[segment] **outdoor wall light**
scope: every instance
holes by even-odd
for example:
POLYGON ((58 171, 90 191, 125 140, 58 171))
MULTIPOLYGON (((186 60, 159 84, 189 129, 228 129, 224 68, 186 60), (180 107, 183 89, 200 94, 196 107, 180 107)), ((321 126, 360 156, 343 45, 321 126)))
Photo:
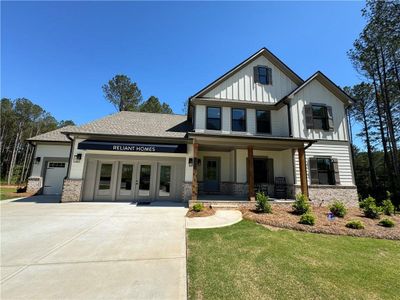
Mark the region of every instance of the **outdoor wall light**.
POLYGON ((191 168, 195 163, 197 166, 201 166, 201 159, 199 159, 189 158, 188 163, 191 168))
POLYGON ((41 157, 36 157, 35 160, 35 164, 36 164, 40 163, 41 159, 41 157))
POLYGON ((76 154, 74 157, 74 161, 76 162, 80 162, 80 161, 82 158, 82 154, 80 153, 76 154))

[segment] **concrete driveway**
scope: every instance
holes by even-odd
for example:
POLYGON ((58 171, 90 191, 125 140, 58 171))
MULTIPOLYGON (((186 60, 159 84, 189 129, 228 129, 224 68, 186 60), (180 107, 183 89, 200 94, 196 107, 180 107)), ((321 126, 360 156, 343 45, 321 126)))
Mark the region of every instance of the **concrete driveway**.
POLYGON ((50 196, 38 196, 14 201, 1 201, 1 299, 98 299, 186 299, 186 262, 185 217, 186 209, 182 206, 138 206, 128 203, 54 203, 59 200, 50 196))

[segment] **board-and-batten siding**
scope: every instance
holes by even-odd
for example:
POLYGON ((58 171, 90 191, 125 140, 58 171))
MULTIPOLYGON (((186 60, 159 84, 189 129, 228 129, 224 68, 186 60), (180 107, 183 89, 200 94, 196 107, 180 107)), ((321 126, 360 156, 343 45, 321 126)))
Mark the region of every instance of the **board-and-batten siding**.
POLYGON ((274 103, 278 101, 296 88, 298 86, 278 68, 274 65, 265 57, 261 56, 234 74, 206 93, 203 97, 210 98, 222 99, 239 100, 261 102, 270 103, 274 103), (264 65, 272 69, 272 85, 265 85, 254 83, 253 67, 259 65, 264 65))
POLYGON ((343 102, 341 101, 327 89, 317 80, 313 80, 296 94, 291 101, 292 125, 292 132, 294 137, 313 139, 334 140, 348 140, 346 125, 347 120, 343 102), (304 106, 308 104, 314 104, 312 103, 318 104, 318 103, 327 105, 332 107, 334 127, 334 131, 329 131, 310 129, 306 129, 305 115, 304 106))
MULTIPOLYGON (((320 141, 306 149, 306 160, 307 174, 308 184, 311 184, 310 175, 309 163, 309 159, 315 157, 327 157, 336 158, 338 161, 339 173, 340 181, 340 185, 345 186, 352 186, 355 184, 353 182, 351 158, 350 153, 350 148, 348 143, 334 143, 336 142, 324 143, 320 141)), ((296 150, 294 159, 295 165, 295 171, 296 183, 300 185, 300 176, 298 154, 296 150)))

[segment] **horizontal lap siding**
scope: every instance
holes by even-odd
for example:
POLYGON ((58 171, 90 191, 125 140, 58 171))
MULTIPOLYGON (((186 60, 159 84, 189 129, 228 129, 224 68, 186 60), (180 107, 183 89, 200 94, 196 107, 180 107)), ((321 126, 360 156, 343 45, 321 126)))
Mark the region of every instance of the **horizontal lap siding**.
MULTIPOLYGON (((308 182, 310 185, 310 172, 308 163, 310 158, 317 156, 324 156, 338 159, 339 174, 340 178, 340 184, 349 186, 353 185, 352 174, 352 169, 350 151, 349 144, 345 143, 324 143, 319 141, 306 150, 306 164, 307 170, 308 182)), ((298 155, 297 150, 295 153, 295 171, 296 183, 300 185, 300 177, 298 155)))

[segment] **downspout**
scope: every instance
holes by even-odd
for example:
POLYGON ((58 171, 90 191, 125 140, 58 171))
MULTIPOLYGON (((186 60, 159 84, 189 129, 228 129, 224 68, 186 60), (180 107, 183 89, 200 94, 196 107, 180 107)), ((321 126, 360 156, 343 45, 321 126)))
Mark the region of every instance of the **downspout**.
POLYGON ((290 102, 285 100, 285 103, 287 107, 288 121, 288 125, 289 137, 293 137, 292 131, 291 116, 290 106, 290 102))
POLYGON ((305 148, 304 146, 304 150, 308 149, 310 147, 315 143, 318 141, 314 140, 312 142, 311 140, 305 148))
POLYGON ((68 164, 67 173, 64 179, 65 179, 69 178, 70 174, 71 165, 71 161, 73 150, 74 143, 74 139, 71 138, 70 134, 66 134, 66 136, 71 142, 69 157, 68 164))

